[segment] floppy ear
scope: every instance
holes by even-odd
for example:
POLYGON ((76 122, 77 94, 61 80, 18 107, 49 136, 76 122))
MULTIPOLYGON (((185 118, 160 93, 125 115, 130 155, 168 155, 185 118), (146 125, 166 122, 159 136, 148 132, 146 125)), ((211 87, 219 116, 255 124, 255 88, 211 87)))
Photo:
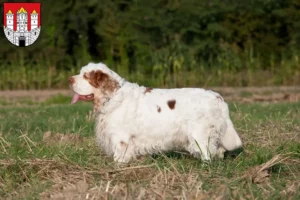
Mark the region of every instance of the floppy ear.
POLYGON ((98 70, 96 71, 92 71, 87 74, 84 74, 84 78, 88 80, 91 85, 96 88, 99 88, 103 93, 108 94, 113 92, 114 90, 119 88, 120 87, 117 81, 112 78, 107 74, 101 71, 102 70, 98 70))
POLYGON ((98 71, 93 71, 88 74, 88 80, 91 85, 96 88, 100 88, 102 84, 103 85, 106 85, 104 84, 108 81, 109 77, 106 73, 104 73, 100 70, 96 70, 98 71))

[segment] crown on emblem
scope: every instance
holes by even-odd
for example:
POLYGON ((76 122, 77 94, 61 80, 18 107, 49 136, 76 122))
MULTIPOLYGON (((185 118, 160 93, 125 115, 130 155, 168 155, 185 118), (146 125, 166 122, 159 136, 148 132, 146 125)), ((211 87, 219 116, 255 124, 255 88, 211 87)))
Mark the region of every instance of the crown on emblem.
POLYGON ((23 13, 27 13, 27 12, 23 7, 17 12, 18 14, 23 13))

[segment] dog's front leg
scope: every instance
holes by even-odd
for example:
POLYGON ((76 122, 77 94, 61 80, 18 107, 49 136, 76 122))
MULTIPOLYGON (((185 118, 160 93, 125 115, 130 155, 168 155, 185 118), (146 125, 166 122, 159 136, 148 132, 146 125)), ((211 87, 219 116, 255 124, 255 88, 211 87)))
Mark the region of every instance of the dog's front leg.
POLYGON ((114 161, 121 163, 128 163, 131 159, 135 159, 134 147, 133 144, 128 143, 123 141, 118 141, 115 146, 114 157, 114 161))

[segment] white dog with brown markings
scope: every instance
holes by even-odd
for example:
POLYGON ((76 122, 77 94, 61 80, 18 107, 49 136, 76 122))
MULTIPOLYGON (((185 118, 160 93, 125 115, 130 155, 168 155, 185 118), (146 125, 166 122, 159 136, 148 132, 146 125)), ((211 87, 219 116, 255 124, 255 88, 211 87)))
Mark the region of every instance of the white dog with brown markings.
POLYGON ((138 85, 127 81, 111 70, 105 64, 99 63, 90 63, 81 69, 80 74, 70 77, 70 86, 74 93, 72 103, 76 103, 79 100, 90 100, 94 102, 94 112, 96 116, 96 136, 97 142, 105 151, 109 155, 113 156, 114 160, 118 162, 128 162, 140 155, 160 153, 175 150, 183 150, 187 151, 195 157, 200 158, 204 161, 209 161, 215 157, 223 158, 224 152, 234 150, 242 146, 241 139, 235 130, 229 115, 229 110, 227 105, 219 94, 215 92, 198 88, 166 89, 154 89, 138 85))

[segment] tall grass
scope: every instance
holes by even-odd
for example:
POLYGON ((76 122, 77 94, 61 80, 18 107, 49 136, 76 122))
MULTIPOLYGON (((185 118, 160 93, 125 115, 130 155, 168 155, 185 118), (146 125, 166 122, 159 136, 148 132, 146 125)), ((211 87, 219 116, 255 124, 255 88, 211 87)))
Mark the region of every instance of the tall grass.
MULTIPOLYGON (((103 60, 107 65, 129 81, 136 82, 140 84, 155 87, 194 87, 217 86, 260 86, 283 85, 300 85, 300 67, 299 54, 296 53, 288 58, 283 56, 276 60, 271 55, 269 60, 262 60, 258 54, 254 56, 253 49, 245 52, 239 56, 230 52, 221 54, 213 61, 196 60, 191 52, 187 49, 183 47, 174 45, 154 52, 145 58, 136 60, 134 64, 130 63, 129 58, 123 54, 121 58, 122 62, 117 62, 112 59, 103 60)), ((71 75, 78 74, 81 67, 89 62, 90 59, 81 60, 79 66, 57 67, 55 62, 51 62, 47 57, 42 57, 34 61, 31 61, 24 58, 23 51, 18 51, 10 61, 1 62, 0 67, 0 90, 27 89, 41 89, 68 88, 68 79, 71 75)))

